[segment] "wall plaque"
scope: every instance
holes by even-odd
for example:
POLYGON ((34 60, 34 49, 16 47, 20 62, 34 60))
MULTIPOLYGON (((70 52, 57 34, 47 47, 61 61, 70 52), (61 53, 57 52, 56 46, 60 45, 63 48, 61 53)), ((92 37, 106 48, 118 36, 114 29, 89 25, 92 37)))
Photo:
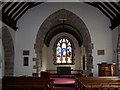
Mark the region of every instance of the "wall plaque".
POLYGON ((104 55, 104 50, 97 50, 97 55, 104 55))

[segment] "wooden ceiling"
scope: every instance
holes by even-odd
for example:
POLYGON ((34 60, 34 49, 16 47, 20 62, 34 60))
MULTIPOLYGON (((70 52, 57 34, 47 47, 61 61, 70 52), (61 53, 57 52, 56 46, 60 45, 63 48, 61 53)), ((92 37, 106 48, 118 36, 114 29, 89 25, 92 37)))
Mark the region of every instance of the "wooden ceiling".
MULTIPOLYGON (((2 16, 1 18, 0 16, 0 20, 15 30, 17 30, 18 27, 16 27, 17 22, 23 14, 26 14, 24 13, 33 7, 38 6, 36 5, 41 5, 42 3, 46 3, 44 2, 22 2, 24 1, 18 2, 21 0, 12 0, 16 2, 5 2, 6 0, 2 1, 1 0, 0 7, 1 5, 0 9, 0 13, 2 16)), ((111 23, 111 27, 110 25, 111 30, 112 30, 119 25, 120 25, 120 1, 118 2, 83 2, 86 3, 88 5, 90 5, 98 9, 108 18, 109 18, 109 19, 111 23)))

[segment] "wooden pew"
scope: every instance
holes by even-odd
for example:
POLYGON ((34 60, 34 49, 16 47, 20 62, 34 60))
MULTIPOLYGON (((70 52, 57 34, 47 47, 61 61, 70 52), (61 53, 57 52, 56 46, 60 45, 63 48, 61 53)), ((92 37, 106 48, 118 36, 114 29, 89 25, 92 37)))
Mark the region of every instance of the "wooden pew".
POLYGON ((102 89, 107 88, 108 89, 113 88, 111 89, 116 89, 120 88, 120 78, 116 77, 77 77, 76 80, 75 89, 77 90, 81 90, 96 89, 102 89))
POLYGON ((52 90, 53 88, 53 83, 51 79, 49 78, 34 77, 3 77, 2 82, 2 90, 52 90))

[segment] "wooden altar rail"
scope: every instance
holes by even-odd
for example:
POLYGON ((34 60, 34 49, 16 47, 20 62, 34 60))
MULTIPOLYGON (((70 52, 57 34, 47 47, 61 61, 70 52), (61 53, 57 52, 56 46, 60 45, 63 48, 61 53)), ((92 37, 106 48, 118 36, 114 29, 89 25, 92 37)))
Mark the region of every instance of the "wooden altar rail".
MULTIPOLYGON (((71 69, 70 71, 72 72, 70 73, 79 74, 77 73, 81 74, 82 72, 82 70, 75 70, 71 69)), ((49 72, 51 72, 49 73, 56 72, 57 74, 57 70, 45 70, 49 72)))
POLYGON ((59 74, 58 75, 57 70, 47 70, 45 71, 50 72, 50 77, 52 78, 57 77, 61 78, 60 77, 64 78, 62 77, 67 78, 65 77, 70 78, 75 78, 77 76, 82 76, 81 72, 83 71, 79 70, 75 70, 71 69, 71 73, 67 74, 59 74))
POLYGON ((96 89, 97 90, 102 89, 106 89, 107 87, 108 90, 112 88, 113 89, 118 90, 116 89, 120 89, 120 78, 116 77, 78 77, 76 78, 75 89, 78 90, 85 90, 96 89))
POLYGON ((2 90, 52 90, 53 88, 53 84, 52 80, 48 78, 34 77, 3 77, 2 82, 2 90))

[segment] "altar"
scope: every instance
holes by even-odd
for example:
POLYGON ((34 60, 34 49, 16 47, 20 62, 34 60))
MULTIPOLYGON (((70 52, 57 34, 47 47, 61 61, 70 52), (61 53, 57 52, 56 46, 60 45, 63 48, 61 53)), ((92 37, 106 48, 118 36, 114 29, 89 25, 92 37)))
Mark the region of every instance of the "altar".
POLYGON ((57 67, 57 74, 61 75, 60 74, 62 75, 63 74, 71 74, 71 67, 57 67))
POLYGON ((45 70, 49 72, 50 72, 50 77, 71 77, 82 76, 82 71, 80 70, 74 70, 70 68, 72 67, 57 67, 57 70, 45 70))

